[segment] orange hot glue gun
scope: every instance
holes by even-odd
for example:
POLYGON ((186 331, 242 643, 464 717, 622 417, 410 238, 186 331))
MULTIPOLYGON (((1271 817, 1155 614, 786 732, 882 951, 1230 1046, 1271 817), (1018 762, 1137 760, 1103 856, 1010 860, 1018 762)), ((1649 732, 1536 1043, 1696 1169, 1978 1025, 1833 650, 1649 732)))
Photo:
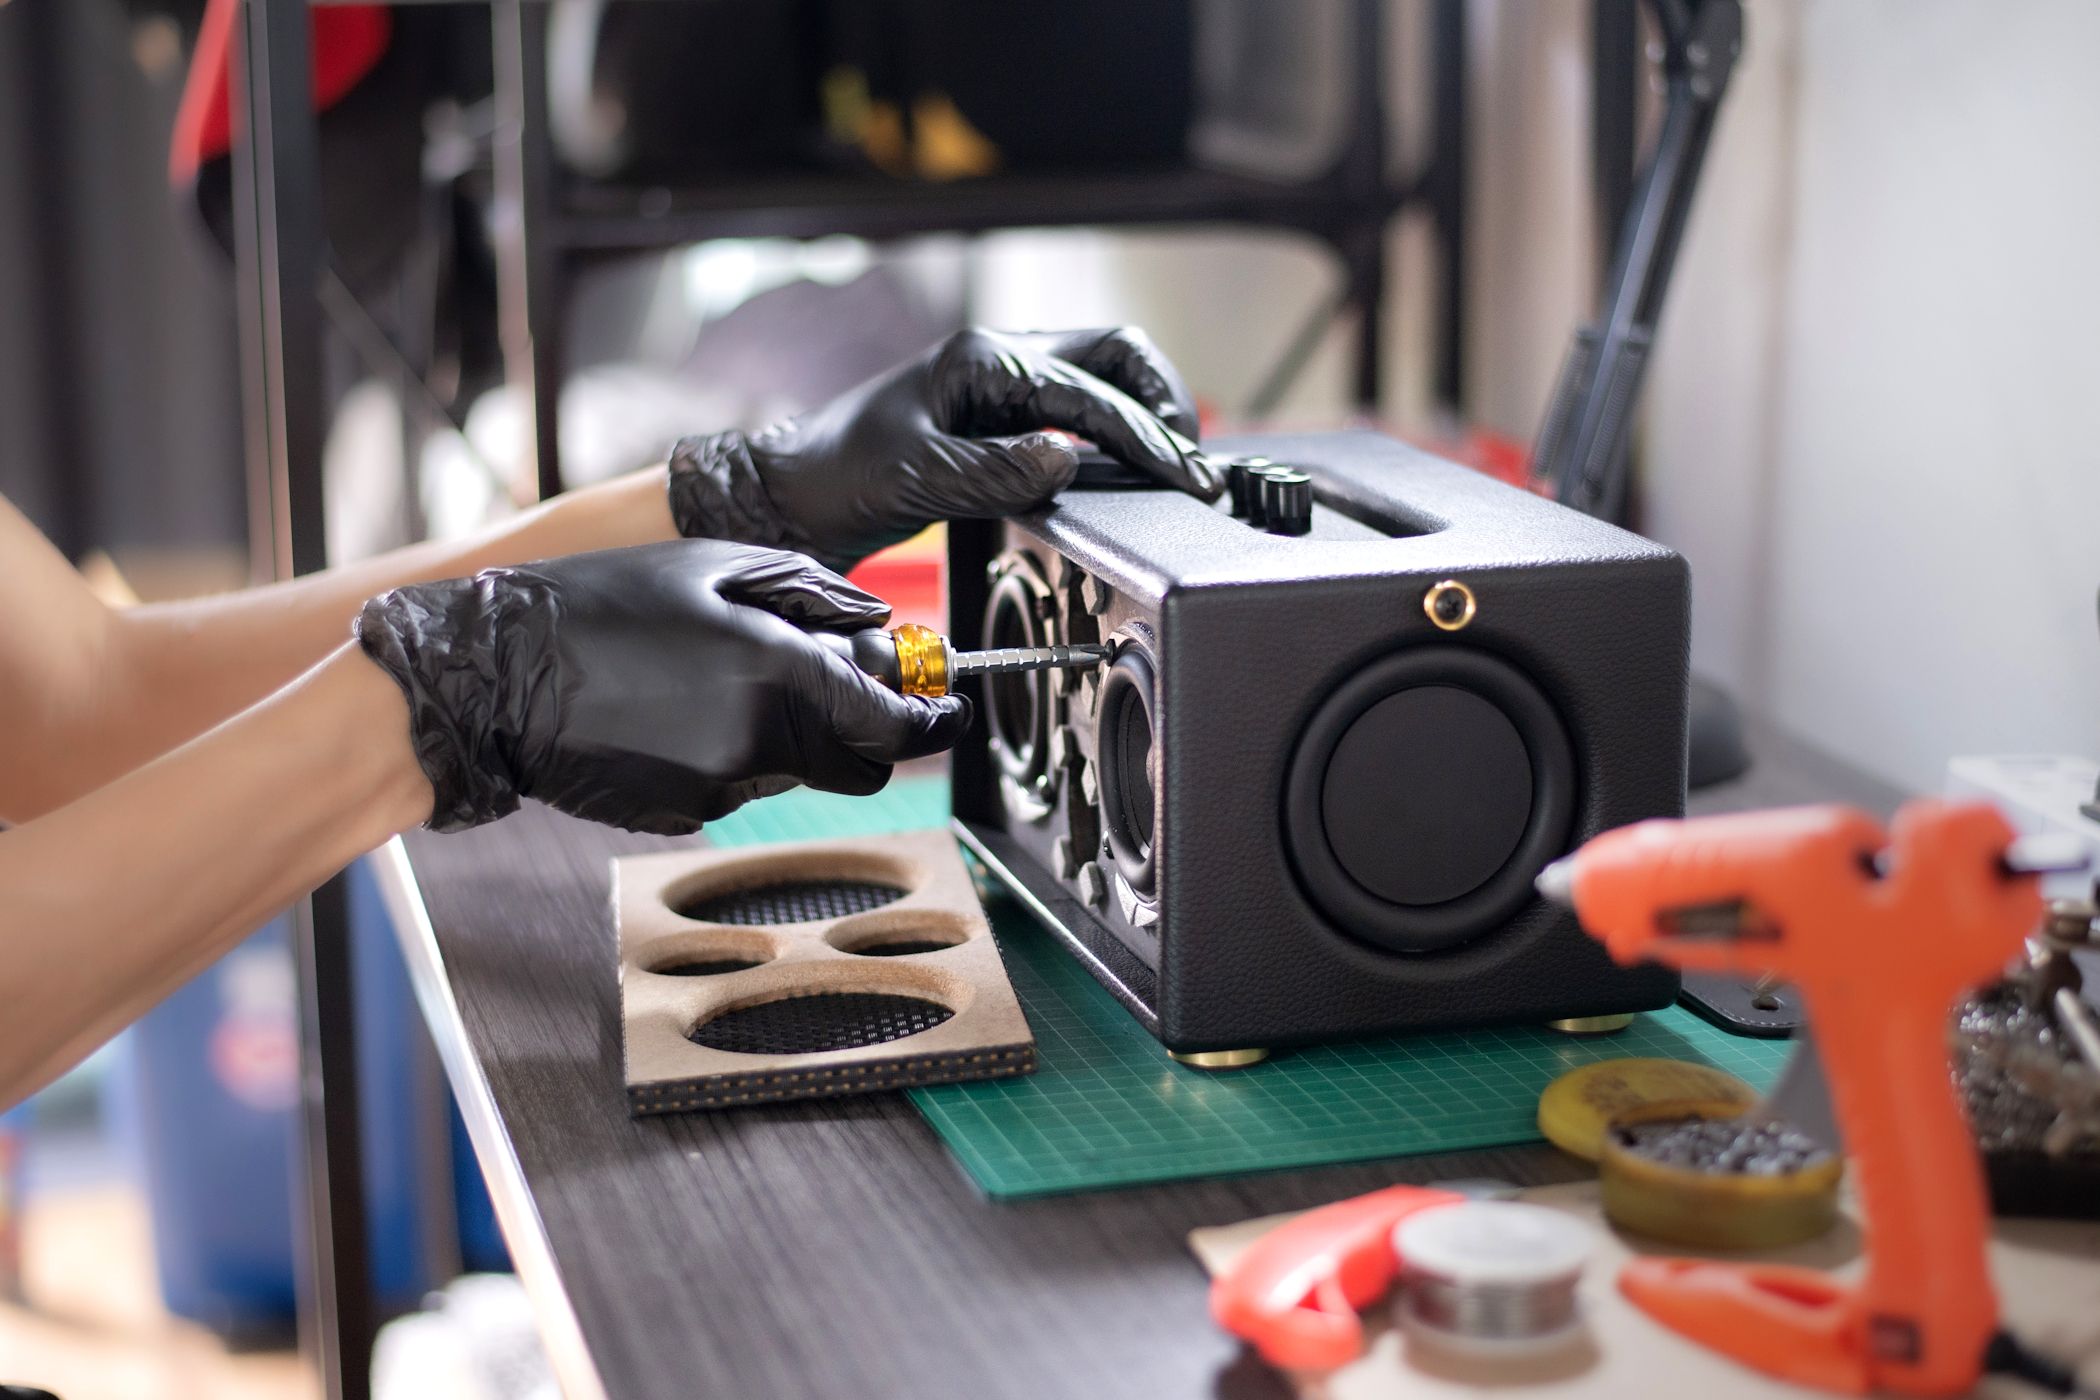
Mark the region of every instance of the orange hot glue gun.
POLYGON ((1986 1256, 1990 1225, 1986 1188, 1948 1062, 1947 1021, 1958 996, 1999 973, 2040 919, 2043 900, 2009 823, 1990 805, 1918 801, 1903 807, 1887 835, 1873 818, 1849 808, 1816 807, 1637 824, 1601 835, 1540 876, 1541 891, 1572 903, 1586 929, 1624 963, 1648 958, 1685 970, 1772 974, 1797 986, 1812 1024, 1858 1184, 1868 1269, 1856 1287, 1801 1267, 1656 1258, 1636 1259, 1620 1275, 1621 1292, 1664 1325, 1710 1348, 1786 1380, 1854 1394, 1877 1388, 1928 1397, 1963 1393, 1979 1379, 1998 1321, 1986 1256))

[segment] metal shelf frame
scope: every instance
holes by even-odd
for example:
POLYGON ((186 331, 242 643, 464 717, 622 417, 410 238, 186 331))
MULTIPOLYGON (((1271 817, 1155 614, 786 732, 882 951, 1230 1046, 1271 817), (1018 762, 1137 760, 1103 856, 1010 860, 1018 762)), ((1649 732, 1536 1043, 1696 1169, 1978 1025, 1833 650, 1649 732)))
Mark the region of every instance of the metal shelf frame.
POLYGON ((1467 19, 1464 0, 1431 0, 1428 69, 1433 74, 1432 137, 1423 169, 1397 183, 1388 172, 1385 0, 1352 0, 1358 37, 1347 140, 1332 170, 1317 179, 1293 185, 1195 170, 1000 176, 931 185, 852 176, 796 175, 673 190, 567 179, 553 157, 547 109, 545 26, 533 0, 492 0, 498 129, 494 163, 499 292, 506 380, 529 389, 539 495, 561 490, 557 385, 563 380, 565 292, 575 271, 594 259, 728 237, 811 237, 842 233, 873 239, 1031 227, 1233 224, 1294 230, 1324 243, 1343 269, 1342 295, 1319 319, 1345 311, 1355 317, 1354 403, 1368 413, 1379 403, 1387 281, 1385 234, 1394 216, 1415 205, 1428 211, 1439 256, 1433 395, 1456 409, 1464 403, 1465 214, 1468 159, 1465 116, 1467 19))
MULTIPOLYGON (((1382 0, 1354 0, 1360 31, 1350 139, 1331 174, 1295 187, 1205 172, 997 177, 930 187, 813 176, 662 193, 566 180, 556 167, 547 116, 544 0, 399 0, 395 3, 486 3, 491 10, 496 114, 493 191, 501 336, 506 379, 529 395, 538 492, 549 497, 562 488, 557 442, 566 289, 575 271, 595 259, 722 236, 855 234, 872 239, 1021 227, 1224 223, 1292 229, 1324 242, 1344 269, 1338 307, 1356 314, 1355 401, 1375 407, 1381 378, 1386 231, 1394 215, 1417 204, 1430 211, 1440 255, 1434 387, 1443 402, 1461 404, 1464 386, 1466 0, 1432 0, 1430 69, 1435 75, 1432 153, 1418 175, 1397 184, 1387 174, 1382 0)), ((283 578, 327 565, 321 458, 328 422, 321 353, 330 276, 321 217, 319 151, 310 80, 310 8, 332 0, 244 0, 237 30, 233 180, 243 384, 255 552, 283 578)), ((363 1187, 346 883, 336 876, 299 907, 295 937, 302 1039, 302 1329, 330 1400, 364 1400, 378 1312, 371 1285, 363 1187)))

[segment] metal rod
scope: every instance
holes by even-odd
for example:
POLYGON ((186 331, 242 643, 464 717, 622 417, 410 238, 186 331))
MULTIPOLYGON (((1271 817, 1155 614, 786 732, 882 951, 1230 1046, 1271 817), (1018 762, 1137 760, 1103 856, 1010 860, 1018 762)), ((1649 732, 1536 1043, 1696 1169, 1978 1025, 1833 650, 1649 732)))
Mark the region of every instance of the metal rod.
POLYGON ((1434 63, 1434 155, 1428 181, 1429 202, 1433 211, 1440 264, 1437 275, 1437 336, 1434 385, 1437 402, 1464 418, 1466 409, 1467 311, 1467 199, 1471 154, 1467 116, 1469 20, 1467 0, 1439 0, 1432 19, 1434 63))
POLYGON ((1617 239, 1632 203, 1636 154, 1640 83, 1642 78, 1640 20, 1636 0, 1591 0, 1591 77, 1590 146, 1600 281, 1610 275, 1617 239))
POLYGON ((1346 299, 1357 312, 1354 405, 1359 412, 1376 415, 1382 378, 1383 335, 1387 300, 1384 237, 1390 211, 1383 198, 1387 185, 1382 41, 1384 6, 1376 0, 1359 0, 1355 8, 1357 24, 1352 129, 1337 169, 1352 210, 1331 238, 1343 264, 1346 299))
MULTIPOLYGON (((401 391, 401 410, 405 419, 419 415, 450 430, 457 438, 466 460, 514 504, 527 505, 515 496, 516 484, 476 448, 467 431, 465 419, 443 401, 411 356, 379 322, 333 266, 326 271, 320 291, 321 304, 370 372, 392 378, 401 391)), ((409 442, 416 434, 404 432, 406 491, 413 498, 419 479, 409 442)))
MULTIPOLYGON (((254 485, 266 499, 256 518, 275 575, 314 572, 327 564, 322 455, 326 416, 319 299, 324 259, 317 128, 311 104, 308 0, 246 0, 237 55, 241 68, 234 148, 235 237, 242 295, 244 384, 254 485)), ((295 966, 300 998, 305 1224, 300 1234, 302 1318, 328 1400, 363 1400, 368 1394, 374 1317, 367 1260, 346 883, 340 874, 294 908, 295 966)))
POLYGON ((1298 381, 1338 317, 1347 307, 1346 294, 1338 292, 1320 300, 1307 315, 1271 368, 1264 375, 1246 402, 1244 417, 1251 419, 1263 419, 1273 414, 1283 398, 1298 381))
MULTIPOLYGON (((24 311, 35 317, 38 351, 24 368, 34 379, 27 403, 40 406, 47 479, 54 484, 46 532, 68 559, 79 559, 99 538, 98 500, 102 483, 86 445, 92 412, 80 309, 86 305, 80 241, 81 184, 74 163, 88 159, 77 123, 67 119, 85 95, 74 90, 72 52, 82 42, 76 18, 66 6, 22 5, 18 15, 21 57, 0 80, 8 104, 5 119, 22 123, 14 129, 39 134, 21 144, 27 202, 40 213, 24 222, 36 274, 24 280, 24 311)), ((31 452, 37 439, 31 426, 31 452)))
POLYGON ((1617 244, 1598 321, 1578 331, 1577 352, 1570 355, 1552 402, 1534 466, 1562 502, 1608 521, 1622 519, 1627 505, 1627 438, 1655 326, 1704 159, 1713 124, 1739 48, 1742 19, 1740 0, 1647 0, 1664 40, 1665 101, 1660 130, 1638 181, 1617 244))
POLYGON ((534 486, 540 499, 551 498, 563 489, 559 453, 559 401, 565 367, 563 298, 554 202, 555 175, 548 116, 546 33, 549 7, 516 0, 495 0, 491 10, 496 121, 492 150, 496 203, 495 226, 500 336, 506 380, 523 396, 535 466, 534 486))

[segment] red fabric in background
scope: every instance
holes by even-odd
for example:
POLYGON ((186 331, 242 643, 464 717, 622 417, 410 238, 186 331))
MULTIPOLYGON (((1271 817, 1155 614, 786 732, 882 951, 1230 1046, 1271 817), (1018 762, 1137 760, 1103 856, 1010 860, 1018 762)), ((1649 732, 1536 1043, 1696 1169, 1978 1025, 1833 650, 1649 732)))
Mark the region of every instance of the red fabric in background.
MULTIPOLYGON (((189 69, 171 141, 170 179, 177 189, 191 184, 202 164, 230 152, 232 135, 230 69, 232 27, 241 0, 209 0, 189 69)), ((384 54, 392 31, 392 15, 384 4, 315 7, 311 12, 313 102, 318 113, 334 105, 374 68, 384 54)))

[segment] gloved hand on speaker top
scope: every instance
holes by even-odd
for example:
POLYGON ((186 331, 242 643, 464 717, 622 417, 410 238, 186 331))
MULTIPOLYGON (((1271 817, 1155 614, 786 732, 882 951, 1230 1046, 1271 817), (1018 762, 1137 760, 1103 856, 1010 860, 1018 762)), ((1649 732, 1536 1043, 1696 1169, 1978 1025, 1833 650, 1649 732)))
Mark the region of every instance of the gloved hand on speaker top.
POLYGON ((1209 501, 1222 492, 1222 475, 1195 446, 1196 412, 1178 373, 1140 330, 1128 329, 1008 334, 968 329, 819 409, 750 435, 732 432, 683 439, 672 452, 669 486, 673 518, 682 534, 801 550, 841 570, 941 519, 1003 517, 1043 503, 1073 480, 1077 456, 1068 441, 1042 429, 1076 433, 1119 461, 1209 501))
POLYGON ((528 795, 587 819, 665 835, 690 832, 751 800, 802 785, 861 796, 882 789, 895 762, 939 752, 958 740, 969 722, 966 701, 897 696, 819 643, 806 629, 856 631, 886 623, 888 605, 800 555, 720 541, 677 541, 587 554, 396 589, 367 602, 355 626, 363 650, 395 679, 409 701, 412 746, 436 796, 428 825, 445 832, 506 816, 528 795))

